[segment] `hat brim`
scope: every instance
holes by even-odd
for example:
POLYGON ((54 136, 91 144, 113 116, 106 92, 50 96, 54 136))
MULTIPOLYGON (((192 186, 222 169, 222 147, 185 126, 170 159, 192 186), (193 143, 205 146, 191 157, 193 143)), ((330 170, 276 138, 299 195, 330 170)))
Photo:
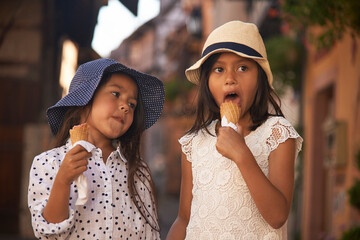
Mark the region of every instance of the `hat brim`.
POLYGON ((197 62, 187 69, 186 68, 185 74, 188 80, 193 83, 197 85, 199 85, 201 66, 211 55, 218 53, 226 52, 230 52, 242 57, 249 58, 257 62, 262 68, 265 72, 270 86, 272 87, 273 77, 268 60, 262 57, 259 57, 248 55, 244 53, 236 51, 231 49, 223 48, 219 48, 217 49, 212 51, 208 53, 200 59, 197 62))
POLYGON ((94 60, 99 61, 103 60, 105 65, 100 74, 84 82, 73 91, 71 91, 54 105, 47 110, 47 116, 50 127, 53 134, 56 135, 63 121, 64 116, 68 108, 72 106, 83 106, 87 105, 93 96, 96 89, 102 79, 103 79, 104 73, 113 73, 120 72, 126 74, 132 78, 137 84, 144 108, 145 118, 144 128, 146 129, 152 126, 159 118, 163 108, 165 92, 163 83, 158 78, 135 70, 127 67, 111 59, 94 60))

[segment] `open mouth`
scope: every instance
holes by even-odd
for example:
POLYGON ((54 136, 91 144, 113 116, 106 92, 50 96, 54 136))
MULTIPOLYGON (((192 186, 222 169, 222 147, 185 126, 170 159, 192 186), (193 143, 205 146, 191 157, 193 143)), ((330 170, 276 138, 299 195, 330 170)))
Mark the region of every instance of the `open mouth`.
POLYGON ((238 94, 234 92, 233 92, 226 94, 224 100, 224 102, 233 101, 231 102, 237 103, 239 98, 238 94))

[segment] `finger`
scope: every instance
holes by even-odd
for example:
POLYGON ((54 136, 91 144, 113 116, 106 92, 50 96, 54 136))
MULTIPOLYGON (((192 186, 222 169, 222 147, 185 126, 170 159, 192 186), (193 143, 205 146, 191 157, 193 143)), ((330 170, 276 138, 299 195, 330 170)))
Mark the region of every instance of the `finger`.
POLYGON ((89 153, 85 151, 86 152, 80 152, 74 155, 70 154, 66 156, 62 164, 60 165, 64 165, 68 167, 65 168, 70 168, 72 169, 80 166, 87 165, 88 161, 88 160, 91 156, 91 153, 89 153))
POLYGON ((84 160, 75 161, 77 162, 72 162, 65 171, 65 174, 69 176, 70 178, 74 180, 74 178, 78 176, 80 174, 87 170, 88 161, 83 159, 84 160))
POLYGON ((88 154, 91 155, 91 153, 87 151, 88 150, 81 145, 76 145, 76 146, 72 148, 69 152, 73 153, 71 154, 76 154, 82 152, 90 153, 88 154))
POLYGON ((71 149, 70 150, 68 153, 73 154, 80 153, 78 152, 86 151, 86 150, 83 146, 79 145, 77 145, 71 149))
POLYGON ((80 146, 80 148, 75 150, 75 151, 70 153, 70 150, 69 152, 74 160, 77 159, 86 159, 92 156, 92 153, 87 151, 86 149, 80 146))
POLYGON ((80 166, 74 169, 74 173, 76 177, 77 176, 79 175, 87 170, 87 165, 83 165, 81 166, 80 166))
POLYGON ((81 151, 75 154, 74 153, 74 157, 78 158, 79 159, 87 159, 91 157, 92 155, 92 153, 91 152, 87 152, 86 150, 82 151, 81 151))
POLYGON ((75 161, 72 163, 72 167, 76 169, 77 168, 84 166, 87 166, 88 164, 88 160, 84 159, 80 159, 80 160, 75 161))

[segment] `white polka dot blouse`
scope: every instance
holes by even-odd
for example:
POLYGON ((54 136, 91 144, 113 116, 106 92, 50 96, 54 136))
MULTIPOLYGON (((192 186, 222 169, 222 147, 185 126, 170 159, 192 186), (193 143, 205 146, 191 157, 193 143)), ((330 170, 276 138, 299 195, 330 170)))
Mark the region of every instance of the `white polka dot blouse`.
MULTIPOLYGON (((71 146, 70 140, 64 146, 47 151, 35 157, 30 172, 30 178, 28 191, 28 204, 31 214, 33 230, 36 237, 40 239, 160 239, 159 232, 154 231, 137 209, 131 200, 127 185, 127 161, 121 156, 119 148, 111 153, 105 164, 102 158, 101 150, 97 148, 95 152, 88 162, 88 168, 84 173, 88 181, 88 199, 85 205, 81 206, 74 205, 77 199, 77 186, 73 183, 71 187, 69 206, 69 218, 59 223, 49 223, 42 217, 42 213, 49 197, 56 174, 66 153, 70 150, 71 146)), ((138 191, 146 205, 149 214, 156 216, 156 209, 149 192, 149 186, 145 186, 142 181, 137 181, 137 185, 138 191)))

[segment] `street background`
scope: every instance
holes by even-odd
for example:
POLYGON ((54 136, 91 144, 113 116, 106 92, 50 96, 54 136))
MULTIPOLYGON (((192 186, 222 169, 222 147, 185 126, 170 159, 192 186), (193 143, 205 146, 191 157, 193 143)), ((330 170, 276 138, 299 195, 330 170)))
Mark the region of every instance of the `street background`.
POLYGON ((289 239, 315 240, 356 239, 360 234, 360 76, 360 1, 352 0, 263 0, 259 1, 245 0, 55 0, 0 0, 0 225, 0 239, 34 239, 30 221, 30 213, 27 207, 27 191, 29 171, 34 156, 50 148, 53 139, 47 124, 45 110, 57 102, 67 91, 69 83, 77 68, 82 63, 103 57, 112 58, 141 71, 157 76, 165 83, 166 99, 163 114, 158 122, 146 132, 142 140, 144 158, 150 165, 158 192, 161 235, 164 239, 177 214, 181 174, 180 164, 181 152, 178 140, 190 127, 194 119, 197 88, 186 80, 184 70, 200 58, 203 42, 212 30, 228 21, 236 19, 256 23, 265 43, 270 64, 274 77, 274 86, 282 101, 282 108, 286 116, 304 139, 303 148, 296 162, 296 173, 294 197, 288 224, 289 239))

